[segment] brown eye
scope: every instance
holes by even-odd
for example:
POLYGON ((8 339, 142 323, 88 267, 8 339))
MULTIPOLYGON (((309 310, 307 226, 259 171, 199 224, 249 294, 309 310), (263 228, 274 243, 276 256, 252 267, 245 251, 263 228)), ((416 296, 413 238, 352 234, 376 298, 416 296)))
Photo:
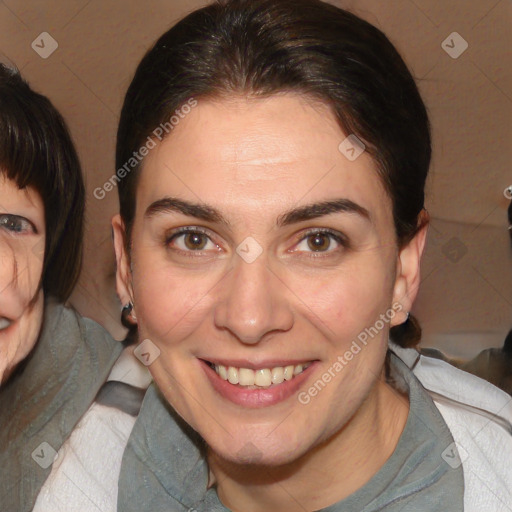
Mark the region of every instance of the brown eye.
POLYGON ((309 235, 307 238, 308 240, 308 246, 312 251, 317 252, 322 252, 329 249, 331 242, 331 238, 328 234, 324 233, 317 233, 309 235))
POLYGON ((199 257, 202 251, 212 252, 210 250, 219 251, 219 246, 213 242, 209 235, 198 228, 190 227, 184 227, 173 232, 166 237, 165 244, 171 249, 191 254, 197 252, 199 257))
POLYGON ((206 245, 208 240, 206 236, 201 233, 188 233, 184 235, 184 242, 186 247, 191 250, 203 250, 206 245))
POLYGON ((316 229, 305 233, 293 252, 305 253, 303 255, 319 257, 325 253, 325 256, 333 256, 350 247, 349 241, 345 235, 339 232, 328 229, 316 229))

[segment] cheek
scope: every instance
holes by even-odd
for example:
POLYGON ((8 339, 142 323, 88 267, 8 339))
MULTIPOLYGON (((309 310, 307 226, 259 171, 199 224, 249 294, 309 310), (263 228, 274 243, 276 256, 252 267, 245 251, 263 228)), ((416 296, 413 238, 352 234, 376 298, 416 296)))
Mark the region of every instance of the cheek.
MULTIPOLYGON (((40 289, 34 302, 32 302, 30 308, 26 308, 13 326, 13 330, 3 337, 0 344, 0 382, 5 381, 16 366, 31 352, 37 341, 43 320, 44 304, 44 299, 43 290, 40 289)), ((31 299, 35 298, 32 295, 31 299)))
POLYGON ((135 308, 139 326, 140 335, 163 342, 173 339, 179 340, 184 338, 195 329, 204 317, 211 306, 211 299, 210 294, 220 276, 217 272, 213 273, 202 272, 198 273, 154 262, 151 266, 146 266, 140 259, 133 270, 133 283, 135 308), (152 268, 151 272, 140 272, 141 268, 152 268))
POLYGON ((5 301, 9 297, 10 304, 2 304, 8 310, 3 312, 16 316, 20 316, 22 310, 26 308, 29 302, 33 300, 41 281, 44 255, 44 238, 35 241, 31 238, 30 240, 17 240, 1 239, 0 244, 0 279, 1 293, 5 301))
POLYGON ((357 335, 364 328, 374 324, 381 314, 385 313, 391 306, 393 283, 393 266, 378 253, 369 254, 358 255, 328 274, 320 274, 318 278, 307 276, 295 276, 295 283, 291 287, 304 304, 304 314, 309 316, 312 322, 328 327, 327 336, 332 337, 334 332, 338 335, 351 336, 357 335))
MULTIPOLYGON (((26 289, 29 290, 29 294, 32 296, 36 291, 41 281, 42 274, 43 270, 43 264, 44 252, 39 252, 39 244, 34 247, 30 247, 27 257, 26 289)), ((44 241, 42 241, 43 246, 44 248, 44 241)))
POLYGON ((44 304, 44 293, 42 289, 40 289, 35 297, 33 296, 31 300, 31 307, 27 309, 20 321, 20 328, 22 332, 21 339, 28 352, 33 347, 37 339, 43 322, 44 304))

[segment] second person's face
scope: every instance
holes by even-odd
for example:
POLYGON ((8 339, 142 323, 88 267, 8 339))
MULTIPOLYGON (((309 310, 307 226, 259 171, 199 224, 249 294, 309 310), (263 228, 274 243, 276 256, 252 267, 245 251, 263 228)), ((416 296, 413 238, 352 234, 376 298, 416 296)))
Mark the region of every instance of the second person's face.
POLYGON ((40 286, 43 264, 45 236, 45 227, 44 206, 40 196, 33 188, 19 189, 15 182, 8 179, 4 175, 0 175, 0 383, 6 380, 19 362, 27 356, 34 346, 38 337, 42 322, 43 306, 43 292, 40 286))

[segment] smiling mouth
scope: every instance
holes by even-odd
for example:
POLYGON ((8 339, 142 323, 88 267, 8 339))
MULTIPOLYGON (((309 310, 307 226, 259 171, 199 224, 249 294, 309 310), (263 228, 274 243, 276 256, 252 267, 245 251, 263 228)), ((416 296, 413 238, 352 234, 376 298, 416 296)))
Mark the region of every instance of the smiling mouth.
POLYGON ((295 365, 281 366, 270 368, 263 368, 255 370, 248 368, 228 366, 213 363, 206 361, 209 366, 216 372, 219 377, 233 385, 244 387, 248 389, 269 388, 283 383, 283 382, 292 380, 306 370, 313 362, 309 362, 295 365))
POLYGON ((12 321, 4 317, 0 317, 0 331, 7 329, 12 323, 12 321))

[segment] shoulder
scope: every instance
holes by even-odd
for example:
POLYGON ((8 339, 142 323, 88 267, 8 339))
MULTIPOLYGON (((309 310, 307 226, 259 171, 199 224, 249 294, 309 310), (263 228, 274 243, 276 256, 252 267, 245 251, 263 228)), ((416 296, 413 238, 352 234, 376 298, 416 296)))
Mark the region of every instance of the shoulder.
POLYGON ((456 450, 446 449, 443 455, 448 464, 457 467, 462 464, 465 482, 465 510, 480 510, 507 511, 512 508, 512 421, 512 397, 498 388, 484 380, 457 368, 442 360, 421 355, 414 349, 403 349, 390 344, 390 348, 407 364, 427 391, 446 422, 454 438, 456 450))
POLYGON ((105 512, 115 512, 117 508, 117 486, 123 453, 135 420, 131 415, 112 407, 94 403, 82 418, 69 438, 60 449, 49 476, 42 488, 35 503, 34 512, 41 512, 49 510, 53 512, 83 512, 101 510, 105 512))
POLYGON ((449 363, 440 359, 421 355, 414 349, 404 349, 390 342, 390 349, 405 362, 435 400, 449 402, 454 406, 460 405, 470 412, 477 415, 491 416, 493 421, 504 426, 505 430, 512 436, 512 397, 502 390, 487 381, 467 372, 457 368, 449 363))
POLYGON ((43 325, 40 335, 38 344, 45 344, 51 349, 52 357, 58 357, 62 360, 69 358, 79 350, 85 351, 91 355, 109 354, 114 353, 118 356, 122 349, 121 343, 113 339, 111 335, 100 325, 93 320, 82 316, 74 309, 58 302, 50 296, 46 301, 43 325))
POLYGON ((2 391, 0 401, 7 407, 16 407, 16 413, 9 421, 10 425, 25 436, 40 435, 44 431, 57 443, 67 435, 92 403, 99 389, 105 381, 122 350, 122 344, 114 340, 106 330, 92 320, 84 318, 74 310, 50 299, 46 303, 42 329, 35 347, 29 356, 22 373, 2 391))
POLYGON ((117 510, 117 497, 118 481, 124 451, 134 425, 147 387, 151 379, 148 370, 136 361, 128 347, 116 362, 106 382, 100 390, 93 405, 89 408, 69 437, 59 450, 51 468, 51 472, 37 497, 34 512, 50 511, 54 512, 81 512, 94 511, 113 512, 117 510))
POLYGON ((45 304, 45 311, 42 329, 35 347, 24 363, 22 372, 14 376, 0 391, 0 409, 5 413, 0 416, 0 445, 9 448, 0 451, 0 465, 3 469, 0 481, 0 492, 9 488, 9 496, 2 503, 7 509, 18 510, 31 509, 37 493, 51 471, 47 460, 53 452, 57 452, 94 401, 95 396, 107 377, 122 349, 122 345, 111 337, 107 331, 91 320, 83 318, 75 311, 49 299, 45 304), (35 454, 47 454, 44 467, 36 464, 35 454))

